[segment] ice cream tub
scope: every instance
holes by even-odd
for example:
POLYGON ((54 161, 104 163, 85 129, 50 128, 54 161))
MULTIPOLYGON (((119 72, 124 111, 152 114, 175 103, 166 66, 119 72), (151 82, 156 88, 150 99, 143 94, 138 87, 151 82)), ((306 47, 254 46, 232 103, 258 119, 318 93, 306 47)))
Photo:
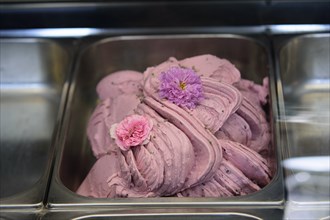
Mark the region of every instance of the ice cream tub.
POLYGON ((330 72, 329 62, 330 40, 330 35, 324 33, 295 36, 283 36, 275 38, 275 47, 278 58, 278 70, 280 91, 279 95, 283 97, 283 103, 280 103, 280 122, 284 128, 283 131, 287 141, 284 148, 284 155, 283 165, 286 176, 286 185, 288 192, 288 201, 296 205, 308 205, 315 204, 329 206, 329 172, 330 156, 329 152, 330 104, 329 88, 330 72))
POLYGON ((40 39, 0 39, 1 49, 1 60, 0 64, 1 82, 0 86, 1 96, 1 119, 0 172, 0 208, 22 207, 37 208, 42 206, 46 194, 55 147, 54 141, 59 130, 60 120, 62 116, 67 88, 67 82, 72 55, 72 49, 70 41, 56 42, 52 40, 40 39))
MULTIPOLYGON (((178 205, 198 205, 223 204, 230 205, 234 204, 247 205, 282 205, 284 198, 282 173, 279 166, 280 156, 279 149, 277 145, 278 140, 276 119, 277 115, 277 99, 275 91, 273 71, 269 47, 269 43, 265 37, 259 36, 215 35, 165 35, 161 36, 127 36, 99 39, 86 39, 82 41, 81 48, 70 89, 68 102, 63 127, 60 138, 60 149, 56 158, 53 176, 48 199, 48 205, 52 208, 64 207, 97 206, 120 206, 139 205, 162 206, 177 204, 178 205), (93 155, 86 133, 89 119, 99 102, 96 91, 97 85, 101 79, 113 72, 123 70, 131 70, 143 72, 149 67, 157 65, 173 57, 179 60, 197 55, 209 54, 229 60, 241 72, 241 76, 256 83, 262 84, 265 77, 269 79, 269 93, 270 100, 267 114, 269 118, 271 130, 271 147, 267 158, 272 173, 272 177, 268 184, 261 189, 248 195, 223 198, 206 198, 171 196, 148 198, 95 198, 78 195, 76 192, 97 160, 93 155)), ((114 163, 113 167, 119 165, 114 163)))

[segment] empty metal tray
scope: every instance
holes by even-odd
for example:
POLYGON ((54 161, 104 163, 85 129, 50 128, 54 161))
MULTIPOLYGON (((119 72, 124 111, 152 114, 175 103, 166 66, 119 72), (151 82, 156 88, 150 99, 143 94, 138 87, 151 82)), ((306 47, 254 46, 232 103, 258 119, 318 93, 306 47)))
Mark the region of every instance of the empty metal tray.
MULTIPOLYGON (((49 207, 82 206, 145 205, 158 205, 162 206, 171 204, 186 205, 234 204, 247 205, 267 205, 271 204, 282 205, 284 198, 282 172, 278 166, 279 156, 276 145, 277 140, 274 135, 273 155, 274 165, 274 177, 271 183, 258 192, 245 196, 229 198, 154 198, 136 199, 131 198, 117 199, 97 199, 80 196, 74 192, 85 177, 95 161, 86 136, 86 124, 97 103, 96 86, 101 78, 114 71, 125 69, 144 71, 147 67, 158 64, 173 56, 180 59, 206 53, 227 59, 234 63, 242 73, 242 77, 260 83, 265 76, 270 76, 272 106, 272 117, 276 117, 277 101, 268 46, 266 39, 260 36, 254 38, 232 35, 181 35, 169 36, 139 36, 108 38, 95 42, 84 49, 78 59, 70 92, 61 137, 61 147, 56 160, 48 201, 49 207)), ((275 135, 277 129, 276 122, 273 126, 275 135)))
POLYGON ((280 87, 279 91, 284 101, 281 105, 281 121, 285 127, 285 134, 287 137, 287 145, 283 147, 286 152, 283 163, 286 173, 286 185, 288 192, 288 201, 301 204, 329 204, 330 190, 330 179, 329 175, 330 171, 330 135, 330 66, 329 62, 330 58, 330 34, 311 34, 294 37, 283 37, 276 39, 275 44, 277 49, 279 77, 280 87))
POLYGON ((66 91, 64 87, 68 72, 71 54, 68 47, 65 49, 57 43, 51 40, 33 39, 0 39, 1 48, 0 65, 1 82, 0 87, 1 94, 0 117, 1 133, 0 158, 0 207, 30 206, 37 207, 42 204, 46 190, 53 153, 52 139, 57 135, 57 128, 59 120, 62 116, 66 91))

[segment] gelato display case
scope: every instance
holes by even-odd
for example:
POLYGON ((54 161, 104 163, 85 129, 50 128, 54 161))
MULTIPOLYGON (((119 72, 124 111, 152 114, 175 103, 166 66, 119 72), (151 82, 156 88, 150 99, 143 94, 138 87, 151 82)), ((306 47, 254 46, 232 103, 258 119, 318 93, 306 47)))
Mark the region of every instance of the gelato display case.
POLYGON ((261 1, 139 1, 57 1, 0 1, 0 90, 1 94, 0 199, 0 219, 171 219, 330 219, 330 174, 329 134, 330 130, 330 55, 330 16, 327 12, 330 8, 330 1, 323 0, 317 1, 261 1), (96 89, 99 81, 109 73, 128 69, 143 72, 149 67, 157 65, 172 57, 182 59, 203 54, 210 54, 229 60, 240 71, 241 77, 262 85, 264 77, 268 77, 269 103, 266 108, 271 131, 269 155, 266 159, 270 167, 272 177, 269 183, 257 191, 247 195, 219 198, 166 197, 146 198, 92 198, 79 195, 76 191, 96 161, 87 134, 88 121, 99 102, 96 89))

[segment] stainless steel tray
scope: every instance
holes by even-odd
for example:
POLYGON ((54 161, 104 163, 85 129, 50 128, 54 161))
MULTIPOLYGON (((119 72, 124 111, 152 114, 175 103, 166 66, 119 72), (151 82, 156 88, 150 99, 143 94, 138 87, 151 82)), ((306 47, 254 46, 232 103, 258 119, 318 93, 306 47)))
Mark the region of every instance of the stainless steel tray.
POLYGON ((278 127, 276 123, 277 111, 277 102, 270 51, 267 39, 261 36, 246 37, 234 35, 165 35, 161 36, 139 36, 108 38, 99 41, 87 39, 82 42, 95 42, 91 44, 86 43, 87 47, 80 53, 74 72, 74 77, 70 89, 64 122, 60 140, 60 148, 57 155, 48 200, 49 208, 78 207, 85 206, 89 208, 93 206, 106 206, 147 205, 151 206, 182 205, 204 205, 219 204, 228 205, 232 204, 247 205, 283 205, 284 198, 282 172, 280 165, 280 157, 277 137, 278 127), (174 56, 179 59, 205 53, 213 54, 227 59, 234 63, 240 70, 243 77, 261 83, 264 76, 270 76, 272 121, 274 137, 273 159, 275 163, 273 181, 258 192, 245 196, 230 198, 157 198, 135 199, 128 198, 124 199, 99 199, 84 197, 76 194, 75 191, 84 178, 95 161, 86 136, 86 126, 88 119, 96 105, 97 99, 95 88, 100 79, 113 71, 124 69, 130 69, 142 71, 147 67, 165 61, 169 56, 174 56))
POLYGON ((0 117, 1 132, 0 161, 0 208, 17 207, 41 207, 47 188, 53 155, 54 148, 53 143, 58 130, 59 121, 62 116, 64 105, 64 100, 67 90, 65 85, 68 75, 71 56, 70 47, 66 44, 65 49, 61 45, 50 40, 34 39, 0 39, 1 48, 0 67, 1 81, 0 88, 1 94, 0 117))
POLYGON ((286 174, 286 187, 288 191, 288 201, 297 205, 324 205, 329 207, 330 187, 330 147, 330 140, 329 136, 330 130, 330 66, 329 62, 330 58, 330 34, 310 34, 293 37, 291 36, 283 36, 275 38, 275 48, 277 56, 279 96, 282 96, 284 102, 280 104, 280 119, 287 142, 285 146, 283 146, 284 154, 283 166, 286 174))

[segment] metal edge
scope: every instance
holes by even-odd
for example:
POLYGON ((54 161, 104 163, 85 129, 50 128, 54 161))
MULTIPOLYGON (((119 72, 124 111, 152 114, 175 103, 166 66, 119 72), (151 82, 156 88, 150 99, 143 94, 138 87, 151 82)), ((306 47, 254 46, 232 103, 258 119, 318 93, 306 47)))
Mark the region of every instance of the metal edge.
POLYGON ((97 208, 92 210, 72 209, 51 210, 43 215, 44 219, 57 219, 63 216, 69 217, 73 219, 81 219, 103 217, 107 218, 116 217, 155 217, 153 218, 162 217, 169 217, 169 216, 178 218, 182 217, 193 216, 197 216, 200 218, 212 216, 216 217, 232 215, 236 215, 236 217, 242 216, 258 219, 263 219, 269 216, 268 212, 277 213, 275 214, 283 216, 284 210, 280 208, 276 207, 269 207, 266 209, 256 206, 248 207, 250 208, 240 207, 227 206, 225 207, 210 207, 204 208, 186 207, 180 208, 176 207, 166 208, 161 208, 147 209, 142 207, 136 208, 132 207, 123 209, 99 209, 97 208))
POLYGON ((156 33, 161 34, 173 34, 206 33, 210 34, 221 33, 246 34, 260 34, 268 32, 273 35, 288 34, 298 34, 318 32, 330 32, 330 25, 322 24, 292 24, 288 25, 282 24, 277 25, 237 26, 231 26, 189 27, 175 27, 153 28, 89 28, 85 27, 79 28, 43 28, 21 29, 16 29, 0 30, 0 37, 13 37, 20 38, 33 37, 56 38, 78 38, 90 36, 110 35, 115 36, 121 35, 152 34, 156 33))

